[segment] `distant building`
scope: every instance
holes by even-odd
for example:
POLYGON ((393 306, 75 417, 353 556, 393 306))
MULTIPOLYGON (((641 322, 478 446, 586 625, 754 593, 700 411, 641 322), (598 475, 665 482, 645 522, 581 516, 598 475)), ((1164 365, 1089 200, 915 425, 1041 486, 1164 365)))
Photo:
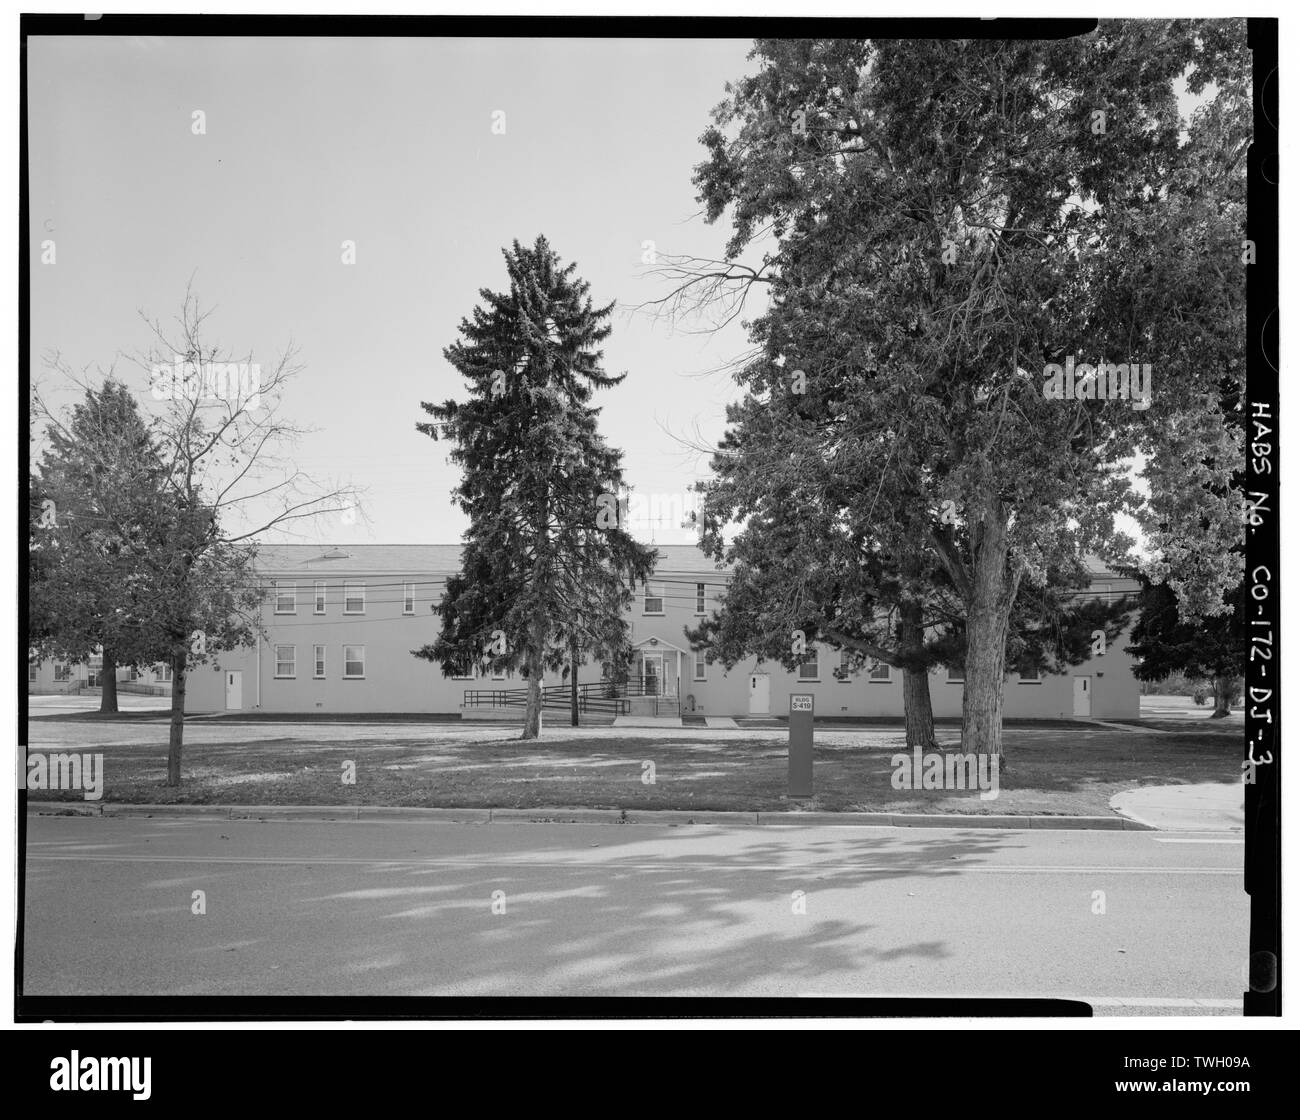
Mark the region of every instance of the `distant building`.
MULTIPOLYGON (((102 656, 96 655, 83 663, 57 659, 29 660, 27 666, 27 691, 29 695, 68 694, 102 687, 102 656)), ((118 667, 115 676, 119 692, 156 695, 171 695, 172 668, 161 664, 142 668, 118 667)))
MULTIPOLYGON (((518 675, 484 674, 468 666, 464 675, 445 675, 437 664, 413 657, 411 651, 436 640, 439 626, 435 611, 448 579, 459 570, 460 545, 349 545, 335 548, 301 545, 266 545, 259 550, 258 572, 266 593, 263 615, 266 637, 254 647, 221 654, 187 674, 186 711, 252 710, 297 713, 480 713, 490 691, 525 687, 518 675)), ((791 692, 813 692, 819 716, 902 716, 902 673, 883 664, 844 672, 841 652, 815 644, 796 673, 750 657, 728 672, 691 651, 682 631, 716 608, 729 576, 692 545, 659 545, 660 563, 637 595, 629 616, 634 657, 630 672, 642 691, 658 695, 684 713, 737 716, 787 713, 791 692)), ((1004 694, 1004 716, 1138 718, 1139 690, 1122 637, 1101 654, 1062 675, 1007 675, 1004 694)), ((961 716, 962 674, 940 669, 930 676, 934 715, 961 716)), ((1137 590, 1138 584, 1097 567, 1089 593, 1106 596, 1137 590)), ((590 661, 579 674, 580 684, 602 681, 602 665, 590 661)), ((556 673, 543 683, 562 684, 556 673)))

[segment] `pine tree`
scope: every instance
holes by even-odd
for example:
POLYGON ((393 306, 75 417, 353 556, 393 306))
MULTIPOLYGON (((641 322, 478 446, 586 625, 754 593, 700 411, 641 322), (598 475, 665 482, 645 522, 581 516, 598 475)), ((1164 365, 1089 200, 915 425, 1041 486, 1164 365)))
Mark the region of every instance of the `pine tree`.
POLYGON ((1224 595, 1225 610, 1218 615, 1202 617, 1196 624, 1185 621, 1180 614, 1178 596, 1168 584, 1154 583, 1139 573, 1134 573, 1142 582, 1139 617, 1132 634, 1132 643, 1125 650, 1137 659, 1133 674, 1141 681, 1157 681, 1180 672, 1191 678, 1206 678, 1213 683, 1215 707, 1209 718, 1224 718, 1230 714, 1231 704, 1240 698, 1245 657, 1245 581, 1224 595))
POLYGON ((172 523, 158 448, 128 386, 109 377, 99 389, 87 388, 84 399, 72 408, 65 424, 49 416, 45 449, 32 493, 40 505, 31 509, 29 563, 29 644, 35 656, 54 656, 83 662, 98 651, 102 656, 102 713, 116 712, 116 667, 152 662, 161 652, 143 621, 141 603, 149 597, 148 559, 172 523))
POLYGON ((421 432, 456 444, 449 457, 465 472, 454 498, 471 519, 459 574, 451 578, 438 610, 442 627, 438 641, 413 652, 453 673, 470 666, 521 670, 528 683, 523 739, 539 736, 544 671, 576 671, 575 650, 601 656, 625 641, 627 610, 636 581, 644 581, 653 569, 654 551, 635 543, 618 522, 616 496, 622 488, 621 453, 605 444, 597 429, 598 408, 589 405, 595 389, 613 387, 624 378, 604 373, 600 345, 611 333, 607 323, 613 304, 595 309, 586 283, 539 237, 531 248, 515 243, 503 252, 510 284, 507 292, 480 291, 482 302, 459 327, 461 338, 443 351, 447 360, 467 381, 472 395, 466 402, 421 403, 434 420, 417 424, 421 432))

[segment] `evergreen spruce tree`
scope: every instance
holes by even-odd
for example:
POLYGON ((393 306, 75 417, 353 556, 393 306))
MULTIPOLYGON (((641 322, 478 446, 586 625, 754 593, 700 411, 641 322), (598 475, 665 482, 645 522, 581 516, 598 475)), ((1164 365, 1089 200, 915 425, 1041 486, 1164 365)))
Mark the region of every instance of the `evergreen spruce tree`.
POLYGON ((604 656, 626 641, 626 611, 636 582, 645 580, 653 569, 654 551, 635 543, 619 523, 616 495, 622 490, 621 453, 607 445, 596 428, 599 409, 589 404, 595 389, 616 386, 624 377, 605 374, 599 344, 611 334, 607 321, 614 304, 595 309, 586 283, 539 237, 531 248, 516 242, 504 254, 509 280, 508 292, 480 291, 482 302, 459 328, 461 338, 443 351, 445 358, 469 383, 469 400, 421 405, 434 420, 417 424, 420 432, 455 443, 450 457, 465 473, 453 497, 470 518, 460 572, 450 579, 439 609, 441 632, 437 642, 412 652, 454 673, 468 668, 519 669, 529 684, 522 738, 535 739, 540 731, 543 672, 576 672, 575 651, 604 656))
POLYGON ((90 387, 63 424, 51 418, 46 428, 47 443, 33 490, 39 502, 29 519, 29 645, 34 655, 80 662, 102 653, 102 713, 116 712, 116 667, 151 662, 162 652, 143 620, 142 603, 150 597, 149 558, 174 521, 165 492, 165 474, 155 442, 128 386, 109 377, 99 389, 90 387))

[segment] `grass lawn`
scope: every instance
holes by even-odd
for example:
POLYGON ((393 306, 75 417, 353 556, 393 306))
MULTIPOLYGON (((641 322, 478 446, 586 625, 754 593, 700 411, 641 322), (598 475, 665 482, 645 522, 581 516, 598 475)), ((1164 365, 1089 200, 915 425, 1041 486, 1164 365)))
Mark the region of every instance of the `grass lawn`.
MULTIPOLYGON (((788 772, 784 736, 778 733, 675 731, 670 737, 632 729, 592 729, 574 734, 568 727, 546 727, 540 740, 523 744, 513 728, 477 728, 472 732, 398 730, 384 738, 375 727, 334 730, 331 736, 278 735, 274 726, 231 728, 210 724, 185 745, 182 786, 176 791, 165 787, 166 727, 108 721, 97 741, 81 721, 60 721, 58 738, 32 742, 30 750, 103 753, 106 801, 139 803, 377 805, 443 807, 596 808, 779 811, 793 807, 783 797, 788 772), (356 784, 343 784, 344 762, 355 762, 356 784), (654 762, 655 784, 643 783, 643 762, 654 762)), ((902 734, 884 731, 816 731, 815 799, 802 807, 821 810, 1081 815, 1111 815, 1108 802, 1116 792, 1143 785, 1241 781, 1242 728, 1183 724, 1169 731, 1124 731, 1101 728, 1010 728, 1005 731, 1006 766, 1000 774, 1000 797, 982 802, 977 792, 893 789, 890 756, 902 750, 902 734)), ((67 791, 29 791, 30 801, 79 798, 67 791)))

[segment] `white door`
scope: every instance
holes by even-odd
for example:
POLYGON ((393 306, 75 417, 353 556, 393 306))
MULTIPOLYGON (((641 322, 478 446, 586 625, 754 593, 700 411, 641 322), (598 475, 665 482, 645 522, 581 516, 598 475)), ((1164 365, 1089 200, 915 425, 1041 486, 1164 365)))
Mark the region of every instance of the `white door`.
POLYGON ((1075 717, 1091 718, 1092 710, 1092 691, 1091 686, 1092 678, 1088 676, 1073 676, 1073 713, 1075 717))
POLYGON ((770 714, 770 678, 768 674, 752 674, 750 680, 749 707, 749 715, 765 715, 770 714))
POLYGON ((226 671, 225 706, 227 710, 242 710, 242 671, 226 671))

